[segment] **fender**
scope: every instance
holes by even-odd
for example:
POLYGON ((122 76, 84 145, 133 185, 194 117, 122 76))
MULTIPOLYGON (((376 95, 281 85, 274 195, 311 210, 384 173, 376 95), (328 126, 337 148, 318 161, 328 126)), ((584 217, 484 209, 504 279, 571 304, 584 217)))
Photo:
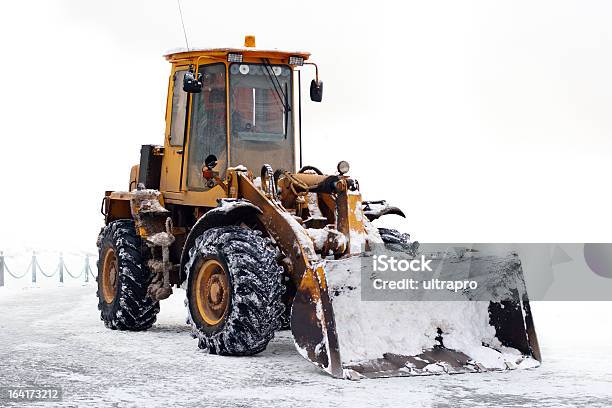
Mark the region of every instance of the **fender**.
POLYGON ((246 199, 229 199, 218 199, 219 206, 210 210, 197 220, 193 227, 188 234, 181 253, 180 266, 180 274, 179 278, 180 284, 186 279, 186 274, 184 268, 189 256, 189 251, 193 246, 197 237, 198 237, 207 230, 211 228, 223 226, 236 225, 244 221, 256 219, 258 215, 262 214, 262 210, 246 199))
POLYGON ((141 238, 146 239, 158 233, 166 231, 166 223, 170 213, 164 206, 164 201, 163 196, 158 190, 148 189, 136 189, 129 192, 119 191, 107 191, 102 202, 101 212, 105 217, 105 223, 108 224, 113 221, 121 219, 134 219, 136 228, 138 234, 141 238))

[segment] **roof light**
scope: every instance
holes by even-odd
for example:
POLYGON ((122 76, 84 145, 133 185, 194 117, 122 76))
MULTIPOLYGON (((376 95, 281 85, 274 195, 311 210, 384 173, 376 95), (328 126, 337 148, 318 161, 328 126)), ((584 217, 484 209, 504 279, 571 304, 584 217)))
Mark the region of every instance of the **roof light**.
POLYGON ((256 40, 254 35, 247 35, 245 36, 244 45, 246 47, 250 47, 248 48, 256 47, 256 40))
POLYGON ((288 61, 289 65, 293 65, 302 66, 304 63, 304 58, 300 56, 290 56, 288 61))
POLYGON ((228 53, 227 56, 227 61, 230 62, 236 62, 241 63, 243 60, 243 56, 242 54, 228 53))

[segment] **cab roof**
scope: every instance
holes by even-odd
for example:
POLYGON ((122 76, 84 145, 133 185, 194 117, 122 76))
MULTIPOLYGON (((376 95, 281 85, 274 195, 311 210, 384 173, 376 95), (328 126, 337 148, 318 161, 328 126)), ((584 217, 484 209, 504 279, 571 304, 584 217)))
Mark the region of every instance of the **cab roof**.
POLYGON ((227 54, 232 53, 241 54, 245 57, 260 58, 287 59, 291 56, 298 56, 306 60, 310 57, 310 53, 302 51, 286 51, 275 49, 263 49, 252 47, 236 47, 232 48, 180 48, 167 51, 164 56, 168 61, 173 62, 181 60, 187 60, 203 56, 227 59, 227 54))

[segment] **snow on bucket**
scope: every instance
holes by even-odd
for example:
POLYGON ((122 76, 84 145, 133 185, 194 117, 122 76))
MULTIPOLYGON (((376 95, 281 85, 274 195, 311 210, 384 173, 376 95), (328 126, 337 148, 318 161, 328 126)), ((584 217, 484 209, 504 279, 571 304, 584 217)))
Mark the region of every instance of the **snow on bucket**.
MULTIPOLYGON (((475 372, 535 367, 539 365, 540 356, 528 302, 524 288, 513 286, 510 290, 494 291, 489 300, 475 300, 458 291, 445 294, 444 300, 429 300, 419 291, 405 291, 408 295, 401 300, 369 300, 364 297, 363 285, 370 285, 376 274, 364 273, 364 256, 355 256, 346 259, 327 261, 319 268, 319 272, 305 275, 292 312, 292 327, 298 349, 303 356, 335 376, 353 379, 383 377, 475 372), (302 290, 306 287, 318 286, 319 294, 302 290)), ((448 273, 444 269, 478 268, 481 283, 491 281, 490 275, 517 269, 512 259, 486 257, 481 259, 455 259, 451 262, 437 263, 438 277, 448 273), (484 273, 488 268, 492 273, 484 273)))

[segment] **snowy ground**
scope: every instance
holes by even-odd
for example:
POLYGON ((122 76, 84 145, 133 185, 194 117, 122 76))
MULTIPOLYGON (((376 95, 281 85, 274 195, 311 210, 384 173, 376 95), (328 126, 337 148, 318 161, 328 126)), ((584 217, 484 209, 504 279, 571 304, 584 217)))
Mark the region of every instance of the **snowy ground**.
POLYGON ((173 406, 240 407, 399 406, 548 406, 610 406, 612 399, 612 330, 599 327, 608 324, 612 303, 539 303, 533 307, 545 361, 542 367, 532 370, 510 372, 370 380, 354 382, 332 379, 301 358, 294 349, 289 331, 280 333, 264 353, 250 358, 234 358, 209 355, 197 349, 184 322, 183 291, 163 302, 158 322, 150 331, 142 333, 115 332, 105 329, 98 316, 94 286, 54 288, 0 289, 0 386, 59 385, 65 390, 62 406, 173 406))

